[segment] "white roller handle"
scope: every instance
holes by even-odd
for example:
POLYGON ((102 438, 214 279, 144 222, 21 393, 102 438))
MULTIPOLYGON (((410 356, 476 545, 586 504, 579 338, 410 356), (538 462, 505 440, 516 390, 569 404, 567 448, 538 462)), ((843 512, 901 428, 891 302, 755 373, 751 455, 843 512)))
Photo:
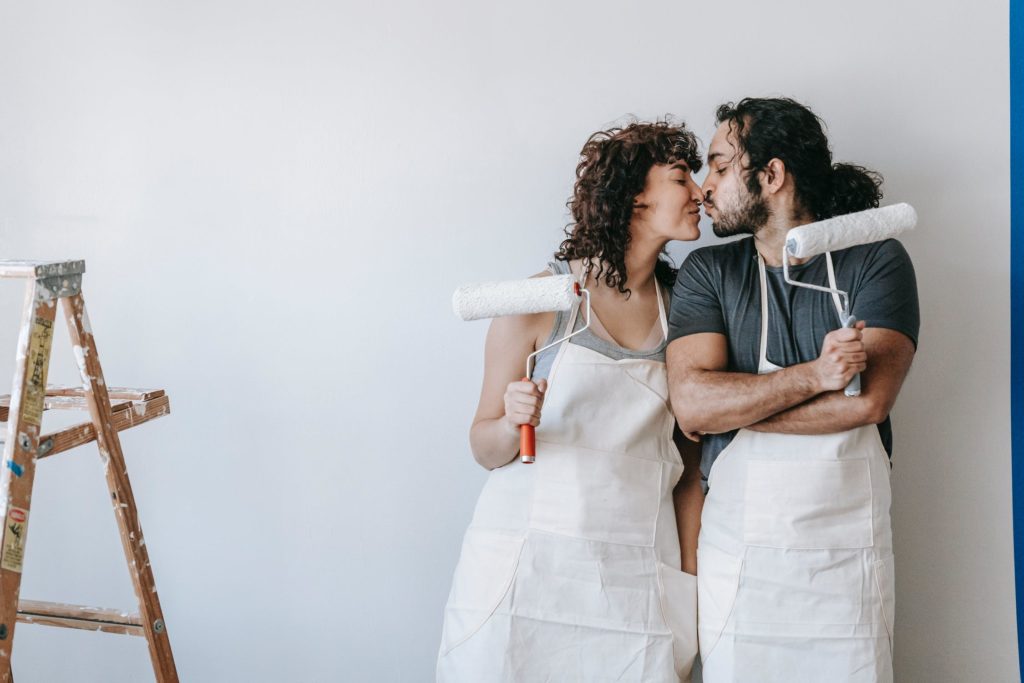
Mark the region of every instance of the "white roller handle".
MULTIPOLYGON (((855 397, 861 395, 861 376, 858 372, 848 384, 843 393, 848 397, 855 397)), ((856 317, 851 314, 848 316, 841 315, 841 323, 844 328, 854 328, 858 322, 856 317)))

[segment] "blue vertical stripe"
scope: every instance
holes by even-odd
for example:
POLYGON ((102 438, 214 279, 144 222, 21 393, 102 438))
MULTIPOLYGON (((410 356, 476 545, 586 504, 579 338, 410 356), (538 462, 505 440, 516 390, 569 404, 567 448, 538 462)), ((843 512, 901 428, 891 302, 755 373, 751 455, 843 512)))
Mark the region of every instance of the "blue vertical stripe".
POLYGON ((1018 656, 1022 673, 1024 670, 1024 571, 1024 0, 1010 0, 1010 98, 1011 180, 1011 393, 1012 471, 1015 572, 1018 637, 1018 656))

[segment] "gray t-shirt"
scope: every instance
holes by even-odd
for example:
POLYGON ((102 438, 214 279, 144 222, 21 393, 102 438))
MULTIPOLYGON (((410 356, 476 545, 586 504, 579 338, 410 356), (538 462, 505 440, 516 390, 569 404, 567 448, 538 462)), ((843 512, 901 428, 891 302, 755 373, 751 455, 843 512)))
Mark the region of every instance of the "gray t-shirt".
MULTIPOLYGON (((710 332, 724 334, 728 340, 728 371, 757 373, 761 316, 757 254, 752 237, 704 248, 691 252, 679 272, 671 301, 669 341, 692 334, 710 332)), ((868 325, 900 331, 917 346, 920 318, 915 274, 909 255, 897 240, 888 240, 832 253, 838 289, 849 292, 853 314, 868 325)), ((769 314, 767 359, 776 365, 785 367, 818 359, 825 334, 841 327, 832 295, 785 284, 781 267, 766 269, 769 314)), ((790 269, 791 279, 825 286, 829 285, 825 255, 820 255, 790 269)), ((705 481, 718 454, 729 444, 736 431, 704 437, 701 467, 705 481)), ((877 426, 886 452, 892 454, 892 428, 889 418, 877 426)))
MULTIPOLYGON (((615 360, 630 359, 650 360, 664 362, 667 340, 648 350, 636 350, 623 348, 594 334, 590 328, 573 337, 567 342, 588 348, 615 360)), ((548 378, 554 360, 561 345, 556 345, 537 354, 531 378, 535 381, 548 378)), ((557 311, 553 328, 545 343, 545 347, 569 333, 567 329, 570 311, 557 311)), ((567 262, 555 260, 549 263, 547 268, 555 275, 571 274, 571 269, 567 262)), ((584 314, 582 310, 576 317, 573 332, 580 330, 584 324, 584 314)))

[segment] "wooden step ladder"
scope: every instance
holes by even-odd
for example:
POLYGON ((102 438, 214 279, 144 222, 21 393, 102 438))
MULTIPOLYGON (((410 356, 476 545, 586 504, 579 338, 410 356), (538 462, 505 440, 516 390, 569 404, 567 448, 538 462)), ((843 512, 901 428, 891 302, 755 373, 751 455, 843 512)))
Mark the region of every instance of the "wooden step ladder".
POLYGON ((13 681, 11 662, 15 624, 19 622, 145 636, 158 683, 177 682, 178 678, 118 435, 122 431, 170 413, 169 399, 162 390, 107 388, 80 287, 85 262, 0 261, 0 279, 17 278, 27 280, 12 394, 0 397, 0 421, 8 422, 0 476, 0 493, 5 501, 0 556, 0 680, 13 681), (98 445, 127 562, 140 612, 136 612, 19 599, 36 461, 94 441, 98 445), (62 305, 83 385, 76 387, 48 386, 46 381, 58 300, 62 305), (42 415, 46 409, 89 410, 90 421, 48 434, 41 434, 42 415))

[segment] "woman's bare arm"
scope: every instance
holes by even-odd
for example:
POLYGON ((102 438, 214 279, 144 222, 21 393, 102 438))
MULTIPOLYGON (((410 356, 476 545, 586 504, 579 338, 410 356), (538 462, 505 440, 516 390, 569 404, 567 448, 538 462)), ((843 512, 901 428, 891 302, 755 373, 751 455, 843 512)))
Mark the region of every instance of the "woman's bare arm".
POLYGON ((700 527, 704 496, 701 484, 700 460, 701 456, 701 445, 685 438, 677 427, 674 436, 674 440, 681 454, 684 466, 683 475, 673 491, 673 495, 682 560, 682 571, 695 575, 697 571, 697 543, 700 527))
MULTIPOLYGON (((542 380, 538 386, 531 382, 521 382, 527 358, 537 347, 538 341, 546 339, 555 320, 555 313, 499 317, 492 320, 485 343, 484 376, 479 404, 470 431, 470 444, 475 460, 488 470, 506 465, 515 458, 519 449, 519 428, 521 424, 539 425, 546 382, 542 380)), ((550 276, 546 271, 533 277, 550 276)))

